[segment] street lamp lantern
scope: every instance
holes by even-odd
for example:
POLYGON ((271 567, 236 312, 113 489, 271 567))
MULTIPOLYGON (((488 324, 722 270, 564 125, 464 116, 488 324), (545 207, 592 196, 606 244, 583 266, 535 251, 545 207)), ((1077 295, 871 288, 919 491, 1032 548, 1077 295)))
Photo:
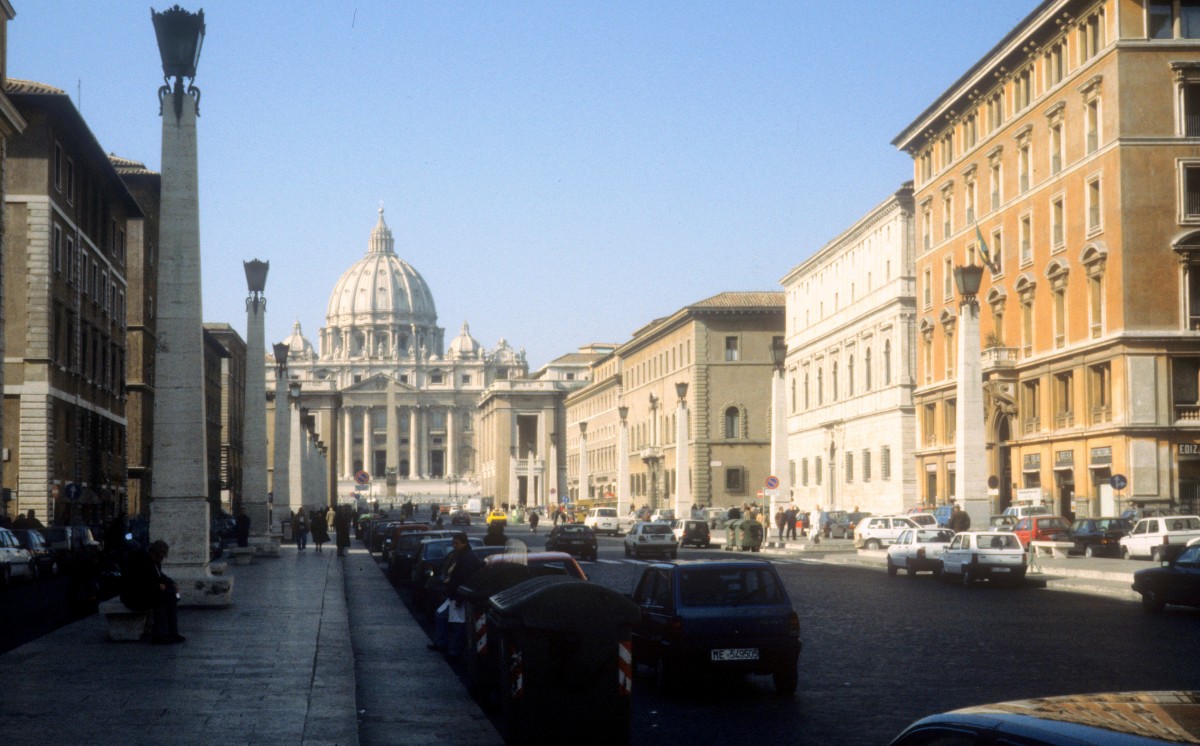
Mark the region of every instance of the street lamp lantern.
POLYGON ((625 405, 618 406, 618 411, 619 417, 621 421, 625 421, 628 415, 629 407, 625 405))
POLYGON ((579 424, 580 434, 586 434, 588 423, 585 421, 581 421, 579 424))
POLYGON ((182 9, 178 4, 164 12, 151 11, 165 78, 169 83, 171 78, 185 78, 194 79, 205 31, 203 10, 193 13, 182 9))
POLYGON ((953 271, 955 283, 961 298, 961 302, 968 303, 974 301, 980 287, 984 269, 981 265, 962 265, 954 267, 953 271))
POLYGON ((294 380, 289 382, 289 397, 294 400, 298 400, 301 393, 301 385, 299 381, 294 380))
POLYGON ((273 346, 274 357, 277 364, 280 368, 286 367, 287 358, 289 351, 289 345, 286 343, 275 343, 273 346))
POLYGON ((260 260, 243 261, 245 275, 249 291, 253 294, 261 294, 265 289, 265 285, 269 268, 269 261, 265 262, 260 260))
POLYGON ((685 400, 688 388, 688 383, 684 382, 677 382, 675 385, 677 395, 680 400, 685 400))
POLYGON ((782 368, 785 362, 787 351, 787 345, 782 336, 774 336, 771 341, 770 350, 773 365, 777 368, 782 368))

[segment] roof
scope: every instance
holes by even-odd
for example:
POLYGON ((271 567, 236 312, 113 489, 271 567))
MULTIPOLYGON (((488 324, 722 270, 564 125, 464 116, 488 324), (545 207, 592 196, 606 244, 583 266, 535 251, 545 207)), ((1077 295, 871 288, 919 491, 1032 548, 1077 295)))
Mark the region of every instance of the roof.
POLYGON ((686 308, 693 309, 722 308, 737 308, 757 306, 783 308, 785 304, 784 292, 780 291, 726 291, 690 305, 686 308))
POLYGON ((603 357, 609 353, 568 353, 552 360, 549 365, 576 364, 585 364, 590 363, 603 357))

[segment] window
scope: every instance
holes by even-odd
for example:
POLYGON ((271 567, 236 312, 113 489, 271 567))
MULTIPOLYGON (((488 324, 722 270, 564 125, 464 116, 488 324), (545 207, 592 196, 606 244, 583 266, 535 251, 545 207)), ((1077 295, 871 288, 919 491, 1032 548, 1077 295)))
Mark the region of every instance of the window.
POLYGON ((861 468, 862 476, 862 481, 868 482, 872 479, 871 468, 871 453, 869 449, 863 449, 861 453, 861 458, 862 464, 861 468))
POLYGON ((65 184, 67 199, 68 203, 73 203, 75 196, 75 179, 73 159, 67 157, 66 166, 65 184))
POLYGON ((1021 194, 1026 192, 1030 189, 1031 173, 1031 145, 1027 142, 1021 145, 1018 150, 1018 169, 1019 187, 1021 194))
POLYGON ((1087 186, 1087 229, 1089 235, 1102 229, 1101 179, 1097 177, 1088 181, 1087 186))
POLYGON ((738 361, 739 357, 738 338, 735 336, 729 336, 725 338, 725 361, 738 361))
POLYGON ((1021 392, 1021 420, 1024 433, 1029 434, 1038 432, 1040 428, 1040 381, 1035 377, 1034 379, 1023 382, 1021 392))
POLYGON ((819 455, 815 460, 814 470, 815 484, 819 486, 822 484, 822 460, 819 455))
POLYGON ((1180 132, 1185 137, 1200 137, 1200 80, 1187 79, 1180 86, 1180 107, 1181 111, 1180 132))
POLYGON ((1095 56, 1105 46, 1104 21, 1104 12, 1102 8, 1100 11, 1090 16, 1085 22, 1080 25, 1080 36, 1079 51, 1081 63, 1095 56))
POLYGON ((989 183, 991 203, 991 209, 996 210, 1000 208, 1002 197, 1002 176, 1001 163, 997 160, 993 160, 989 166, 989 183))
POLYGON ((957 415, 956 408, 956 399, 949 399, 945 401, 943 408, 943 414, 944 430, 946 434, 945 442, 954 442, 956 431, 956 419, 957 415))
POLYGON ((941 141, 942 167, 948 167, 952 162, 954 157, 953 140, 952 134, 946 134, 941 141))
POLYGON ((741 427, 739 408, 732 406, 726 409, 724 414, 725 424, 725 432, 724 437, 729 438, 738 438, 741 434, 740 425, 741 427))
POLYGON ((922 411, 922 433, 924 445, 934 445, 936 442, 936 403, 928 403, 923 406, 922 411))
POLYGON ((922 227, 923 243, 926 250, 930 249, 932 242, 932 211, 931 207, 928 203, 923 207, 922 214, 922 227))
POLYGON ((1093 424, 1105 423, 1111 421, 1112 415, 1111 370, 1111 363, 1105 362, 1095 365, 1089 366, 1089 400, 1093 424))
POLYGON ((56 142, 54 153, 54 169, 53 178, 56 191, 61 193, 62 189, 63 175, 63 167, 64 159, 62 146, 56 142))
POLYGON ((989 131, 993 133, 1002 127, 1004 120, 1003 94, 998 92, 991 97, 987 103, 986 109, 989 131))
POLYGON ((823 369, 818 367, 816 382, 816 397, 817 405, 819 406, 823 404, 823 369))
POLYGON ((883 382, 885 386, 890 385, 891 381, 891 347, 890 340, 886 340, 884 344, 882 366, 883 364, 883 382))
POLYGON ((1022 266, 1032 262, 1032 219, 1031 215, 1027 214, 1020 217, 1019 225, 1020 233, 1020 259, 1022 266))
POLYGON ((854 478, 853 453, 848 451, 844 456, 845 480, 848 483, 852 483, 854 478))
POLYGON ((471 374, 462 374, 460 379, 462 385, 471 385, 471 374))
POLYGON ((804 375, 803 382, 803 405, 805 410, 810 409, 810 388, 809 373, 806 368, 804 375))
POLYGON ((1032 100, 1032 67, 1027 67, 1019 73, 1014 84, 1014 111, 1018 112, 1023 110, 1029 106, 1032 100))
POLYGON ((1003 246, 1002 231, 998 229, 991 234, 990 253, 994 274, 1003 274, 1004 247, 1003 246))
POLYGON ((1093 153, 1099 148, 1100 134, 1100 121, 1099 102, 1098 98, 1093 98, 1085 103, 1085 132, 1086 152, 1089 154, 1093 153))
POLYGON ((1064 198, 1060 195, 1052 199, 1050 208, 1051 220, 1051 244, 1052 250, 1062 250, 1064 247, 1064 198))
POLYGON ((945 300, 950 300, 953 296, 953 254, 947 254, 943 259, 943 296, 945 300))
POLYGON ((838 381, 838 363, 836 360, 832 362, 831 369, 831 378, 830 382, 831 396, 831 402, 837 402, 839 394, 838 381))
POLYGON ((932 309, 932 268, 926 267, 923 272, 922 289, 922 293, 923 305, 925 309, 932 309))
POLYGON ((951 322, 943 325, 944 347, 945 375, 946 380, 955 378, 956 353, 955 342, 955 325, 951 322))
POLYGON ((1062 170, 1064 159, 1063 148, 1064 150, 1063 125, 1059 120, 1050 126, 1050 170, 1051 174, 1057 174, 1062 170))
POLYGON ((745 471, 740 467, 732 467, 726 469, 725 476, 725 480, 726 492, 734 494, 742 494, 745 490, 745 471))
POLYGON ((807 486, 809 482, 808 459, 804 457, 801 461, 800 481, 802 485, 807 486))
MULTIPOLYGON (((1103 332, 1103 311, 1104 307, 1103 296, 1103 273, 1089 271, 1088 281, 1089 299, 1089 328, 1092 339, 1099 338, 1103 332)), ((1189 328, 1194 330, 1200 327, 1200 316, 1193 319, 1189 318, 1189 328)))
POLYGON ((1147 36, 1151 39, 1170 39, 1174 37, 1173 7, 1173 0, 1151 0, 1147 5, 1147 36))
POLYGON ((1176 358, 1171 361, 1172 383, 1173 388, 1172 397, 1176 420, 1185 420, 1194 421, 1200 418, 1200 358, 1188 357, 1186 358, 1176 358))
POLYGON ((977 130, 976 115, 973 113, 966 117, 963 126, 964 152, 975 146, 977 141, 977 130))
POLYGON ((1054 393, 1055 405, 1055 428, 1063 428, 1074 427, 1073 380, 1073 375, 1071 371, 1055 374, 1055 389, 1054 393))
POLYGON ((872 363, 871 348, 867 347, 864 354, 864 370, 863 374, 864 378, 864 391, 868 392, 872 390, 872 363))
POLYGON ((55 274, 59 274, 61 270, 62 232, 61 227, 55 224, 53 228, 52 247, 52 254, 53 270, 55 274))
POLYGON ((1053 303, 1054 333, 1054 341, 1056 349, 1064 347, 1066 342, 1066 324, 1067 324, 1065 283, 1052 285, 1053 303))
POLYGON ((1031 357, 1033 348, 1034 321, 1033 298, 1032 292, 1026 294, 1022 294, 1020 306, 1022 321, 1022 353, 1024 357, 1031 357))
POLYGON ((932 382, 932 377, 933 359, 932 354, 933 340, 932 342, 933 332, 932 327, 923 330, 922 337, 923 358, 924 378, 926 383, 932 382))
POLYGON ((854 356, 850 355, 848 358, 847 371, 847 396, 854 396, 855 386, 855 365, 854 356))
POLYGON ((74 283, 76 278, 76 261, 74 245, 74 240, 69 234, 66 239, 66 250, 65 254, 66 266, 66 278, 68 283, 74 283))
POLYGON ((1047 52, 1045 56, 1045 65, 1047 90, 1062 81, 1066 73, 1065 54, 1066 45, 1065 40, 1052 46, 1047 52))
POLYGON ((968 225, 972 223, 976 220, 976 211, 975 211, 977 192, 977 186, 973 178, 965 183, 965 200, 966 222, 968 225))
POLYGON ((920 176, 922 183, 928 182, 932 177, 932 162, 933 158, 931 150, 927 150, 921 154, 919 162, 920 170, 920 176))
POLYGON ((430 380, 431 384, 443 384, 443 373, 432 373, 430 376, 430 380))
POLYGON ((890 447, 885 445, 881 447, 880 470, 882 480, 890 480, 890 447))
POLYGON ((944 190, 942 200, 943 234, 943 240, 950 238, 952 231, 952 212, 953 206, 952 197, 952 193, 944 190))

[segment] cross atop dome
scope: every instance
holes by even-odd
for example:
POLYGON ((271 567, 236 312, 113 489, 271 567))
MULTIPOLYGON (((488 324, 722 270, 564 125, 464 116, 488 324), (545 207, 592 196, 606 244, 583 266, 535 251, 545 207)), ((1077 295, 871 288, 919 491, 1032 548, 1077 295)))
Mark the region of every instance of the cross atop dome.
POLYGON ((394 241, 392 233, 386 223, 384 217, 384 210, 382 200, 378 209, 379 217, 378 222, 370 236, 368 253, 394 254, 394 241))

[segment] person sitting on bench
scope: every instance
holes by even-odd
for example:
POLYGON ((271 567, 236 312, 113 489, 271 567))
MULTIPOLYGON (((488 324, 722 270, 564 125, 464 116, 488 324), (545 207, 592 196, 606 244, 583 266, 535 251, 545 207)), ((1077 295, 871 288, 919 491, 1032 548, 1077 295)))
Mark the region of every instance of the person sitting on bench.
POLYGON ((186 638, 178 634, 176 608, 179 597, 178 590, 173 580, 162 572, 162 563, 169 554, 169 546, 164 540, 155 540, 146 551, 138 550, 130 553, 122 570, 122 584, 121 601, 132 611, 147 611, 151 613, 152 627, 150 641, 155 644, 183 643, 186 638))

